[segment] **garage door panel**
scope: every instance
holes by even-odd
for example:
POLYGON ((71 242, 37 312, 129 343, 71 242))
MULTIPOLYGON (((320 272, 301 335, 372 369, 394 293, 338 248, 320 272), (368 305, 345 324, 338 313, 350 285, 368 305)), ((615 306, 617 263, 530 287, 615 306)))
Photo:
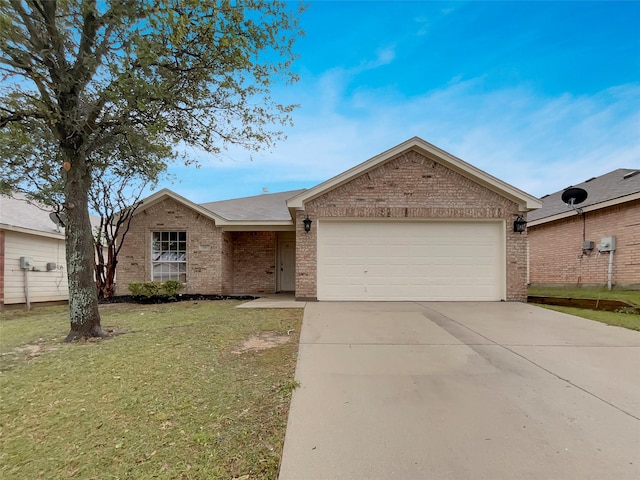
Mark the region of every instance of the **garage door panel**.
POLYGON ((323 300, 501 300, 504 295, 504 229, 501 223, 477 222, 333 222, 320 219, 318 226, 318 299, 323 300))

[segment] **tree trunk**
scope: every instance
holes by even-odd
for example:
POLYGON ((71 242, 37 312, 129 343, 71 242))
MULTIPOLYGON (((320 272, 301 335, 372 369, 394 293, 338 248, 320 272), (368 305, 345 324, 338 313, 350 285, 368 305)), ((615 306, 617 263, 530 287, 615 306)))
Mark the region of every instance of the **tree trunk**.
POLYGON ((105 264, 103 252, 103 246, 99 243, 94 243, 95 251, 95 281, 98 299, 100 300, 105 298, 105 264))
POLYGON ((65 204, 67 220, 65 231, 66 239, 66 255, 69 291, 69 308, 71 329, 65 341, 69 342, 77 339, 104 336, 101 328, 96 287, 94 276, 94 245, 88 207, 88 193, 91 180, 90 172, 82 155, 77 149, 63 149, 66 170, 68 167, 65 189, 65 204))
POLYGON ((117 263, 115 256, 112 252, 112 248, 115 248, 110 245, 110 249, 108 257, 108 262, 106 270, 105 282, 104 286, 105 298, 111 297, 114 295, 115 283, 115 278, 117 263))
POLYGON ((99 244, 95 245, 96 260, 95 263, 95 281, 98 300, 109 298, 114 295, 115 283, 115 276, 117 263, 115 251, 115 246, 112 241, 108 241, 108 254, 106 262, 105 260, 103 250, 103 246, 99 244))

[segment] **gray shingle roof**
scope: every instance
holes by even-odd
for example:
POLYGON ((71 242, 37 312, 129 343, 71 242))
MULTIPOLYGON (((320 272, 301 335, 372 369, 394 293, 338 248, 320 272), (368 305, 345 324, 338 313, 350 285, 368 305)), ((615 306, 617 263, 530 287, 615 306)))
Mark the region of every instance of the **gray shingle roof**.
POLYGON ((52 210, 45 207, 39 207, 31 203, 27 202, 24 195, 19 193, 14 193, 12 197, 0 195, 0 223, 7 226, 21 228, 49 234, 57 234, 56 225, 50 220, 49 215, 52 210))
MULTIPOLYGON (((11 197, 0 195, 0 225, 22 229, 33 230, 35 235, 39 232, 64 238, 64 228, 60 227, 60 232, 58 232, 56 226, 48 216, 54 210, 45 206, 39 206, 33 203, 27 202, 25 195, 17 192, 13 192, 11 197)), ((90 214, 90 220, 91 224, 94 229, 100 226, 100 217, 90 214)))
POLYGON ((291 216, 286 204, 286 200, 295 196, 306 189, 302 189, 271 194, 264 194, 256 196, 205 203, 200 206, 227 220, 250 221, 291 221, 291 216))
MULTIPOLYGON (((582 203, 577 206, 582 208, 633 194, 640 192, 640 170, 636 169, 618 169, 598 177, 595 177, 573 186, 581 188, 587 191, 588 195, 587 199, 582 203)), ((543 204, 542 208, 533 211, 528 214, 527 221, 534 221, 569 211, 571 209, 562 201, 561 196, 565 189, 541 198, 543 204)))

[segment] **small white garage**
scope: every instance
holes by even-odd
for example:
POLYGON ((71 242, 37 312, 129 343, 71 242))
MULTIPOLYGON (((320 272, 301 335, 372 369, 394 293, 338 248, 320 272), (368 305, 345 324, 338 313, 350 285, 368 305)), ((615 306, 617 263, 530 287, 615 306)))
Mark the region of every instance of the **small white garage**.
POLYGON ((505 299, 505 268, 504 221, 459 221, 345 220, 318 219, 318 300, 429 301, 496 301, 505 299))

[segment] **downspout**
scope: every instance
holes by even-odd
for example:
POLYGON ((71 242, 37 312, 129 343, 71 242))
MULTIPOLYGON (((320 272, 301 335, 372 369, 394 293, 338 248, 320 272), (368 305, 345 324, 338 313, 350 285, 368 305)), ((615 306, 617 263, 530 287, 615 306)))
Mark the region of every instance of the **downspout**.
POLYGON ((612 282, 613 266, 614 250, 611 250, 609 253, 608 275, 608 280, 607 284, 609 292, 611 289, 612 291, 612 282))

